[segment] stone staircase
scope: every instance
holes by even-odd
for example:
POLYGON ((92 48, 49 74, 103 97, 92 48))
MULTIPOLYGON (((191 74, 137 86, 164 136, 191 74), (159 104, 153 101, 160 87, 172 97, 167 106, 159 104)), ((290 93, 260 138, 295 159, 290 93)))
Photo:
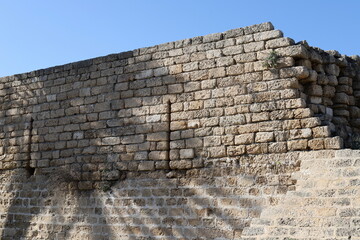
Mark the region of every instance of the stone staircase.
POLYGON ((276 205, 266 207, 262 212, 260 218, 252 221, 250 227, 244 229, 240 238, 248 240, 263 239, 271 240, 280 239, 308 239, 360 239, 360 150, 339 150, 330 152, 321 151, 301 154, 301 167, 299 172, 294 173, 294 178, 297 179, 296 190, 287 192, 284 196, 279 197, 276 205))

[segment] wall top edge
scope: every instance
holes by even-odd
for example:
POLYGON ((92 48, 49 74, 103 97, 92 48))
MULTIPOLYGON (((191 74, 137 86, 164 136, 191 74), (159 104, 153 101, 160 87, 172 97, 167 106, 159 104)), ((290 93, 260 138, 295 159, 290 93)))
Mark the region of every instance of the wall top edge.
POLYGON ((46 68, 23 73, 16 74, 9 76, 0 77, 0 81, 4 82, 42 76, 53 73, 75 69, 88 67, 92 65, 92 64, 96 64, 126 59, 137 56, 152 49, 152 51, 161 51, 173 47, 181 47, 189 45, 205 43, 217 41, 224 39, 232 38, 244 35, 274 30, 274 25, 270 22, 266 22, 257 24, 240 28, 233 29, 220 33, 214 33, 196 37, 169 42, 153 46, 140 48, 128 51, 92 58, 46 68))

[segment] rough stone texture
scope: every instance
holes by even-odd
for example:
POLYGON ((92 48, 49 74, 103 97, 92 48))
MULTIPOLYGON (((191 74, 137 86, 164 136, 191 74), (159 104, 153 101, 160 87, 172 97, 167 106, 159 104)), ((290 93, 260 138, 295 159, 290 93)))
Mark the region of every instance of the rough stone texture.
MULTIPOLYGON (((0 174, 3 180, 1 187, 1 239, 238 239, 245 235, 251 239, 262 236, 300 237, 301 227, 308 222, 296 225, 290 232, 291 221, 283 221, 286 226, 269 230, 257 225, 260 215, 270 207, 280 203, 281 196, 296 188, 296 182, 292 174, 299 169, 302 159, 313 159, 311 154, 301 158, 298 151, 319 150, 324 159, 332 159, 334 154, 345 154, 347 151, 332 151, 346 147, 359 147, 360 111, 360 57, 347 57, 335 51, 325 51, 308 46, 306 42, 295 43, 273 27, 270 22, 229 31, 178 41, 17 75, 0 78, 0 174), (279 56, 275 65, 267 62, 273 51, 279 56)), ((323 209, 320 203, 316 213, 322 216, 338 214, 328 239, 349 237, 357 223, 355 217, 349 225, 336 228, 338 222, 353 216, 359 216, 356 204, 348 205, 348 214, 334 207, 323 209)), ((359 164, 355 163, 346 171, 355 186, 359 164)), ((326 235, 317 235, 314 239, 322 238, 326 235)), ((275 225, 281 222, 270 222, 275 225)))
POLYGON ((360 234, 358 221, 360 216, 359 211, 359 198, 358 193, 360 189, 359 180, 360 173, 359 168, 359 161, 360 151, 348 150, 342 150, 338 151, 316 151, 304 154, 300 154, 301 166, 300 170, 292 175, 296 184, 296 190, 289 191, 284 195, 273 201, 277 204, 273 204, 262 211, 259 218, 251 222, 250 227, 246 227, 242 232, 241 237, 234 239, 360 239, 360 234))

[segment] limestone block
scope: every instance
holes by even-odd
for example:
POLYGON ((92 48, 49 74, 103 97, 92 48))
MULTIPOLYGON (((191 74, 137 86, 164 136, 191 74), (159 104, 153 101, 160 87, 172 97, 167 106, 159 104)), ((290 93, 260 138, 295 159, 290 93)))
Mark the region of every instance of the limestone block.
POLYGON ((255 41, 270 40, 270 39, 279 38, 283 37, 283 33, 279 30, 269 30, 271 31, 267 31, 258 33, 254 33, 253 36, 255 41))
POLYGON ((284 99, 295 98, 299 98, 300 96, 300 91, 297 89, 284 89, 286 90, 281 90, 280 93, 281 98, 284 99))
POLYGON ((158 160, 156 161, 163 160, 168 160, 168 152, 166 151, 151 151, 148 156, 149 159, 152 160, 158 160))
POLYGON ((185 129, 187 129, 187 122, 185 121, 172 121, 170 124, 170 129, 173 131, 185 129))
POLYGON ((290 132, 289 139, 297 139, 310 138, 312 136, 312 132, 310 128, 305 128, 307 129, 291 129, 290 132))
POLYGON ((299 140, 295 140, 289 141, 287 142, 287 146, 288 150, 292 151, 297 150, 306 150, 307 148, 307 144, 308 140, 306 139, 301 139, 299 140))
POLYGON ((117 170, 113 170, 107 171, 109 170, 105 170, 101 172, 101 179, 104 180, 118 180, 120 176, 120 172, 117 170))
POLYGON ((312 129, 314 137, 317 138, 322 138, 331 136, 331 132, 329 126, 317 126, 319 127, 315 127, 312 129))
POLYGON ((274 136, 273 132, 258 132, 257 134, 256 132, 255 138, 255 142, 257 143, 261 143, 270 142, 274 140, 274 136))
POLYGON ((340 68, 335 64, 327 64, 329 65, 325 65, 325 72, 330 75, 339 76, 340 70, 340 68))
POLYGON ((268 49, 283 47, 286 47, 294 44, 294 40, 289 38, 277 38, 275 39, 266 41, 265 48, 268 49))
POLYGON ((256 61, 257 59, 256 53, 242 53, 244 54, 239 54, 232 57, 234 58, 236 63, 246 63, 256 61))
POLYGON ((171 141, 170 144, 170 148, 173 149, 178 149, 185 148, 185 141, 183 140, 178 140, 176 141, 171 141))
POLYGON ((323 103, 323 101, 322 97, 312 96, 309 97, 309 102, 313 104, 319 104, 323 103))
POLYGON ((200 91, 196 91, 194 96, 195 100, 206 99, 212 98, 211 97, 211 90, 204 90, 200 91))
POLYGON ((180 158, 183 159, 190 159, 195 157, 195 154, 194 149, 190 148, 186 149, 181 149, 180 152, 180 158))
POLYGON ((257 131, 257 130, 259 127, 257 123, 252 123, 250 124, 245 124, 238 127, 238 133, 241 134, 245 133, 249 133, 257 131))
POLYGON ((324 148, 324 139, 322 138, 314 138, 316 139, 312 139, 308 141, 308 145, 310 149, 315 150, 325 149, 324 148))
POLYGON ((244 44, 244 52, 246 53, 250 52, 254 52, 262 50, 266 49, 265 48, 265 42, 263 41, 258 41, 260 42, 255 42, 244 44))
POLYGON ((148 152, 146 151, 137 151, 139 152, 135 152, 134 155, 134 160, 148 160, 148 152))
POLYGON ((139 134, 135 135, 125 136, 121 137, 121 144, 130 144, 141 143, 143 142, 145 138, 143 134, 139 134))
MULTIPOLYGON (((306 78, 301 79, 300 81, 303 83, 315 83, 317 81, 318 77, 318 73, 314 70, 309 70, 309 76, 306 78)), ((309 67, 308 69, 310 69, 309 67)))
POLYGON ((226 147, 224 146, 219 146, 217 147, 211 147, 207 148, 207 150, 211 158, 224 157, 226 156, 226 147))
POLYGON ((312 111, 308 108, 298 108, 300 109, 295 109, 294 112, 294 117, 298 119, 308 118, 312 116, 313 115, 312 111))
POLYGON ((206 55, 207 59, 209 59, 218 58, 222 56, 222 51, 217 49, 218 50, 210 50, 206 51, 206 55))
POLYGON ((323 94, 323 88, 319 85, 314 84, 309 86, 306 89, 307 94, 314 96, 322 96, 323 94))
POLYGON ((238 75, 244 73, 245 73, 245 65, 243 64, 238 64, 236 65, 231 66, 227 67, 226 68, 226 74, 230 76, 233 75, 238 75))
POLYGON ((216 66, 215 61, 216 60, 210 59, 208 60, 204 60, 199 62, 199 69, 201 70, 206 69, 210 69, 215 67, 216 66))
POLYGON ((337 103, 349 105, 349 103, 350 99, 348 94, 341 92, 340 93, 336 93, 335 95, 334 102, 337 103))
POLYGON ((167 67, 163 67, 161 68, 157 68, 153 70, 154 74, 155 77, 160 76, 168 75, 169 73, 169 71, 167 67))
POLYGON ((246 119, 244 115, 238 114, 239 115, 227 116, 220 117, 220 126, 230 126, 244 124, 246 123, 246 119))
POLYGON ((168 92, 169 94, 178 93, 182 93, 184 91, 183 86, 182 84, 171 84, 173 85, 168 85, 168 92))
POLYGON ((173 169, 188 169, 192 168, 192 161, 190 160, 173 160, 175 161, 170 161, 169 164, 170 168, 173 169))
POLYGON ((280 69, 280 77, 282 78, 286 78, 295 77, 301 79, 307 78, 309 75, 309 71, 306 67, 302 66, 297 66, 293 67, 280 69))
POLYGON ((323 94, 325 97, 332 98, 335 96, 336 88, 332 86, 324 86, 323 89, 323 94))
POLYGON ((278 59, 277 64, 277 68, 282 68, 291 67, 295 65, 295 61, 294 58, 290 57, 282 57, 278 59))
MULTIPOLYGON (((285 57, 285 56, 299 58, 308 58, 309 54, 308 50, 302 45, 293 45, 286 47, 277 49, 276 51, 280 56, 285 57)), ((258 57, 259 59, 259 56, 258 57)))
POLYGON ((160 122, 161 120, 161 115, 151 115, 146 117, 146 121, 147 123, 151 123, 160 122))
POLYGON ((235 45, 237 46, 232 46, 224 48, 222 51, 222 52, 225 56, 232 55, 240 54, 244 52, 244 48, 243 45, 235 45))
POLYGON ((150 70, 145 70, 138 72, 140 73, 135 74, 135 79, 143 79, 152 77, 153 75, 154 74, 152 69, 148 69, 150 70))
POLYGON ((155 170, 155 162, 153 161, 141 161, 138 165, 138 170, 141 171, 151 171, 155 170))
POLYGON ((263 71, 263 80, 269 80, 278 79, 280 77, 279 74, 279 70, 277 69, 271 69, 263 71))
POLYGON ((321 124, 321 120, 317 117, 311 117, 309 118, 305 118, 300 120, 301 122, 301 127, 304 128, 312 128, 320 125, 321 124))
POLYGON ((120 144, 120 137, 106 137, 102 139, 102 145, 115 145, 120 144))
POLYGON ((246 150, 245 145, 241 145, 237 146, 228 146, 227 149, 227 155, 230 156, 238 156, 244 154, 245 154, 246 150))
POLYGON ((257 25, 248 26, 244 28, 244 34, 250 34, 254 33, 263 32, 274 30, 274 27, 271 22, 265 22, 267 23, 255 24, 257 25))
POLYGON ((214 34, 210 34, 203 36, 203 43, 218 41, 222 39, 223 38, 223 34, 221 33, 212 33, 214 34))
POLYGON ((289 109, 298 108, 304 108, 306 107, 306 103, 304 99, 298 98, 296 99, 289 99, 285 101, 285 108, 289 109))
POLYGON ((325 138, 324 141, 324 145, 325 149, 339 149, 343 148, 343 141, 341 137, 337 136, 335 137, 329 138, 325 138))
POLYGON ((230 30, 224 32, 223 35, 225 39, 230 38, 232 38, 243 35, 244 33, 244 29, 242 28, 239 28, 230 30))
POLYGON ((200 121, 201 120, 196 119, 190 120, 192 119, 188 120, 187 124, 187 128, 192 128, 190 129, 195 128, 199 128, 201 126, 200 121))
POLYGON ((166 132, 155 132, 157 133, 153 133, 147 134, 147 141, 164 141, 168 140, 168 133, 166 132))
POLYGON ((287 152, 287 143, 285 142, 277 142, 275 143, 269 143, 268 148, 268 152, 271 153, 283 153, 287 152))
POLYGON ((301 124, 300 120, 296 119, 297 120, 287 120, 283 121, 283 128, 284 130, 289 129, 296 129, 301 128, 301 124))
POLYGON ((168 67, 169 71, 169 74, 172 75, 181 73, 183 71, 182 66, 183 65, 179 64, 177 65, 173 65, 168 67))
POLYGON ((213 146, 220 146, 221 144, 221 136, 209 136, 204 138, 204 147, 213 146))
POLYGON ((268 145, 265 143, 260 143, 256 144, 246 145, 246 153, 249 154, 264 154, 268 152, 268 145))
POLYGON ((189 148, 198 148, 203 146, 203 140, 200 138, 188 138, 190 139, 186 139, 186 147, 189 148))

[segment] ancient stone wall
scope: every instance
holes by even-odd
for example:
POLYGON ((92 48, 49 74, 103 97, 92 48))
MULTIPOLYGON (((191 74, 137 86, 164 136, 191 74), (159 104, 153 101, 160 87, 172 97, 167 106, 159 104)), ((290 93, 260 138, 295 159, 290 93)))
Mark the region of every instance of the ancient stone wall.
POLYGON ((0 164, 2 183, 1 187, 2 239, 229 239, 241 238, 243 230, 251 232, 253 220, 259 218, 264 209, 278 204, 279 196, 296 189, 296 179, 291 176, 301 168, 300 151, 319 150, 323 154, 348 146, 357 147, 360 115, 359 104, 359 58, 341 55, 333 50, 327 52, 308 46, 306 42, 295 43, 273 27, 270 22, 220 33, 173 42, 18 75, 0 78, 0 164))

